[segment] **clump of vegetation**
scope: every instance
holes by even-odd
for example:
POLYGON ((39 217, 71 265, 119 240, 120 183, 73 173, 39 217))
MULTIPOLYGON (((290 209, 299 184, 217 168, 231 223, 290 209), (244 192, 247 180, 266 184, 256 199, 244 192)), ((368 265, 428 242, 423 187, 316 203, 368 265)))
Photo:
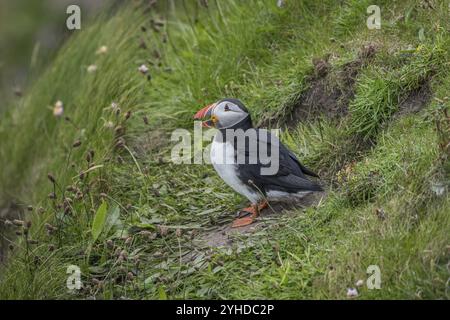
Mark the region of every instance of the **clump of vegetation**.
POLYGON ((440 3, 431 8, 406 0, 384 5, 382 30, 368 30, 365 25, 365 2, 347 1, 344 9, 333 1, 289 1, 280 9, 274 1, 194 2, 173 8, 162 3, 148 7, 148 3, 128 3, 90 23, 67 41, 50 67, 0 122, 0 203, 15 203, 19 217, 3 219, 11 249, 0 277, 0 298, 170 298, 346 298, 348 290, 358 283, 357 296, 364 298, 446 298, 448 273, 448 231, 450 227, 448 186, 449 124, 449 20, 440 3), (264 218, 258 231, 232 236, 224 248, 211 247, 202 239, 221 230, 244 200, 227 188, 208 165, 177 165, 170 162, 170 132, 176 128, 192 129, 192 114, 201 106, 227 96, 238 97, 249 107, 256 122, 263 124, 288 123, 280 138, 310 167, 318 171, 327 187, 327 196, 316 204, 264 218), (364 285, 369 265, 377 265, 381 272, 381 290, 371 290, 364 285), (82 287, 78 290, 67 291, 67 267, 80 267, 82 287), (306 119, 301 117, 304 106, 313 106, 316 112, 306 119), (329 109, 309 98, 321 96, 329 109), (426 92, 426 100, 415 92, 426 92))

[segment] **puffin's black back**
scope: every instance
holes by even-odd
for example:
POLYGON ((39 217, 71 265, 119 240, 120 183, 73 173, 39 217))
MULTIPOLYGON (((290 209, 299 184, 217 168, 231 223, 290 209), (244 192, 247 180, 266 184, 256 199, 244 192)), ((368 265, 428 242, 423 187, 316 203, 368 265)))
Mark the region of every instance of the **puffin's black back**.
POLYGON ((256 186, 259 191, 265 193, 268 189, 288 192, 293 193, 300 191, 322 191, 323 189, 317 184, 307 179, 305 175, 319 177, 315 173, 303 166, 293 153, 286 148, 277 137, 270 134, 267 130, 250 128, 247 129, 239 128, 245 130, 255 130, 255 134, 246 136, 247 141, 243 144, 238 144, 235 137, 233 137, 234 141, 230 141, 234 146, 236 159, 245 158, 245 163, 238 165, 238 175, 241 181, 253 188, 256 186), (271 164, 265 164, 265 161, 261 161, 258 148, 256 151, 257 164, 251 164, 249 160, 250 156, 249 146, 251 142, 259 148, 260 144, 266 144, 267 156, 271 156, 270 151, 273 144, 278 147, 279 163, 278 171, 274 174, 270 175, 261 175, 261 169, 265 167, 268 168, 271 164), (251 141, 255 136, 258 141, 251 141))

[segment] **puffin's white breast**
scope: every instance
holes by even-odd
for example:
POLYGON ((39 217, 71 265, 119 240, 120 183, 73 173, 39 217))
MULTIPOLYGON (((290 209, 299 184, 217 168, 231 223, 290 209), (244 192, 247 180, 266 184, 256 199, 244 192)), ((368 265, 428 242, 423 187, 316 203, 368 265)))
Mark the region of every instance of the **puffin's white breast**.
POLYGON ((251 189, 240 180, 238 176, 238 169, 235 158, 234 154, 235 152, 232 144, 228 142, 224 142, 218 141, 214 139, 211 146, 211 152, 210 154, 211 162, 219 175, 232 189, 244 196, 248 198, 252 203, 256 203, 261 198, 259 194, 251 189))

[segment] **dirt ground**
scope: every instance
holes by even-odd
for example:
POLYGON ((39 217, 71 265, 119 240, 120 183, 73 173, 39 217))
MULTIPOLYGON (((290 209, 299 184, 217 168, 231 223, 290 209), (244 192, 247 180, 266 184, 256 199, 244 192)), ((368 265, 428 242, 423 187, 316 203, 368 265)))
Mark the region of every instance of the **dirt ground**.
POLYGON ((315 192, 307 195, 295 202, 289 203, 270 203, 270 206, 262 211, 260 216, 256 222, 247 226, 236 228, 232 228, 230 223, 220 225, 215 229, 204 233, 200 235, 197 241, 199 245, 201 245, 213 248, 225 248, 233 246, 238 239, 242 236, 247 236, 263 230, 278 222, 277 221, 283 217, 291 215, 298 214, 298 211, 293 211, 294 208, 305 208, 317 205, 325 198, 327 192, 315 192))

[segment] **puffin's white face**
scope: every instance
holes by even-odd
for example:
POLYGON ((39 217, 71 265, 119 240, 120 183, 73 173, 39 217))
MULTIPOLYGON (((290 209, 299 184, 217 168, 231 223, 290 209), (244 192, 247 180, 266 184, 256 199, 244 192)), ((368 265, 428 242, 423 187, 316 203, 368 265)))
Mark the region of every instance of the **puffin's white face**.
POLYGON ((226 100, 216 104, 212 110, 212 114, 211 119, 213 122, 215 127, 219 129, 224 129, 229 128, 240 122, 245 119, 248 115, 248 113, 232 102, 226 100))
POLYGON ((246 109, 239 106, 239 105, 230 100, 225 99, 220 101, 213 104, 209 105, 202 109, 198 111, 194 118, 195 119, 202 119, 206 118, 208 119, 201 124, 206 127, 214 127, 218 129, 225 129, 230 128, 235 125, 247 118, 249 114, 246 109))

